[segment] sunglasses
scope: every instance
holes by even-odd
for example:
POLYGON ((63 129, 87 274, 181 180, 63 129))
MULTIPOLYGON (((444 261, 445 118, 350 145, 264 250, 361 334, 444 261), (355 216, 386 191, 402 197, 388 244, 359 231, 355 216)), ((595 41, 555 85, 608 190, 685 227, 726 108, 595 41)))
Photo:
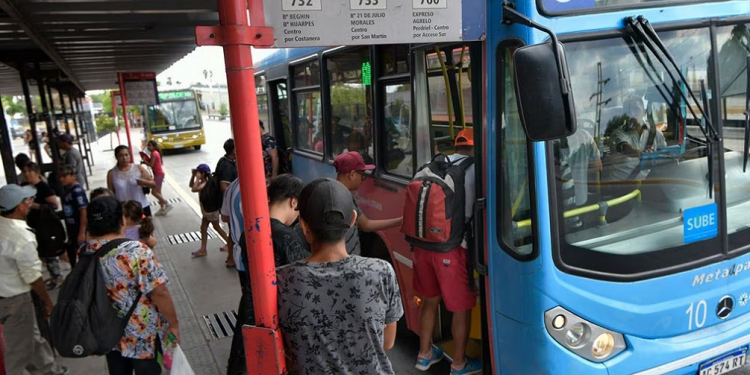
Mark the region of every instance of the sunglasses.
POLYGON ((366 172, 362 171, 357 171, 357 172, 361 177, 363 181, 368 177, 368 174, 366 172))

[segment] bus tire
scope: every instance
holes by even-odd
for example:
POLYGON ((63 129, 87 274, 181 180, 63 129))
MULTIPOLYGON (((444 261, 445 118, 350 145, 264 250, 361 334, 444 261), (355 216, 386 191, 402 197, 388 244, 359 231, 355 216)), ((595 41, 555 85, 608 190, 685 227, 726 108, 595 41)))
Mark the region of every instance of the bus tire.
POLYGON ((196 145, 198 146, 194 146, 194 148, 196 151, 200 151, 201 149, 201 145, 196 145))

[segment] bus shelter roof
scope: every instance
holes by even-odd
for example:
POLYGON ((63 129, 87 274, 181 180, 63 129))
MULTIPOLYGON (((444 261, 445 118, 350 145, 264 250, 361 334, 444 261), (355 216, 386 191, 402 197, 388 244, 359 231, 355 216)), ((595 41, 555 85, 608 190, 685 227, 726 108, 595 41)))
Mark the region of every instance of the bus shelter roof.
MULTIPOLYGON (((0 94, 22 94, 19 71, 23 65, 32 72, 38 63, 42 75, 62 86, 68 85, 81 91, 113 88, 117 87, 116 72, 121 71, 153 71, 159 73, 195 49, 195 26, 210 26, 219 24, 216 0, 0 0, 0 94)), ((32 85, 35 77, 30 75, 32 85)))

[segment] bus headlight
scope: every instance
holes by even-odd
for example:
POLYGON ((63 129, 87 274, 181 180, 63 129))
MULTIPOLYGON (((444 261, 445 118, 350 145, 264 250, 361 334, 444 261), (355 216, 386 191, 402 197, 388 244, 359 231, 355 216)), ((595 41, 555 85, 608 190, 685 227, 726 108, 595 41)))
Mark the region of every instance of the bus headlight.
POLYGON ((565 337, 565 341, 568 346, 572 348, 576 348, 581 346, 590 336, 590 328, 584 323, 576 323, 567 330, 565 337))
POLYGON ((163 142, 163 138, 158 138, 157 141, 158 143, 162 143, 163 142))
POLYGON ((594 362, 603 362, 613 357, 626 349, 626 342, 621 334, 593 324, 559 306, 545 312, 545 325, 548 332, 557 342, 569 350, 584 358, 594 362))
POLYGON ((594 342, 592 346, 592 353, 595 357, 600 358, 608 357, 614 348, 615 344, 615 340, 613 335, 608 332, 604 332, 597 337, 594 342))
POLYGON ((198 136, 200 135, 196 134, 192 136, 193 139, 197 139, 200 137, 198 136))

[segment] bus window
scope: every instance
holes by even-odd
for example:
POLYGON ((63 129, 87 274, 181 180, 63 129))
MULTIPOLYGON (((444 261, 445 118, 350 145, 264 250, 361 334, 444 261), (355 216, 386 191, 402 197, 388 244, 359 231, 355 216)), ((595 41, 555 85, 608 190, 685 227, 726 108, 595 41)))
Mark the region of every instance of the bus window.
POLYGON ((263 122, 267 131, 268 131, 275 136, 273 127, 269 124, 269 114, 268 97, 266 89, 266 79, 265 75, 259 75, 255 77, 256 93, 258 108, 259 120, 263 122))
POLYGON ((384 76, 391 76, 403 74, 409 74, 410 70, 410 63, 409 44, 399 44, 395 45, 381 46, 379 50, 381 62, 381 74, 384 76))
POLYGON ((530 187, 527 140, 518 114, 514 83, 512 54, 516 47, 501 47, 498 60, 500 73, 498 76, 501 93, 499 101, 501 128, 498 160, 501 170, 501 182, 500 195, 497 200, 500 206, 501 218, 498 222, 504 249, 512 251, 521 256, 529 256, 533 250, 531 216, 532 211, 530 195, 530 187))
POLYGON ((428 71, 428 79, 431 119, 430 130, 434 153, 452 154, 453 150, 453 137, 460 129, 473 126, 471 85, 470 76, 470 57, 468 46, 461 46, 426 54, 426 63, 428 71))
POLYGON ((313 60, 293 67, 294 83, 294 87, 297 88, 316 86, 320 84, 320 72, 319 63, 317 60, 313 60))
POLYGON ((322 123, 320 117, 320 92, 313 92, 295 93, 297 116, 297 137, 296 144, 297 148, 316 152, 319 153, 324 153, 323 140, 322 123))
POLYGON ((329 57, 326 63, 330 85, 330 123, 328 127, 331 136, 333 153, 334 157, 345 151, 357 151, 361 153, 366 163, 373 164, 372 139, 372 125, 371 110, 372 96, 371 92, 372 82, 369 47, 360 47, 337 53, 329 57))
POLYGON ((748 96, 748 53, 747 46, 750 41, 750 33, 746 24, 738 24, 718 28, 716 37, 719 48, 718 56, 720 85, 720 96, 722 113, 725 155, 727 203, 729 206, 727 216, 730 251, 744 249, 750 241, 750 232, 745 215, 740 214, 741 210, 740 204, 747 199, 747 195, 742 193, 750 183, 750 172, 744 172, 744 163, 743 159, 744 149, 745 126, 748 96))
MULTIPOLYGON (((318 153, 324 153, 324 141, 321 114, 321 102, 319 70, 319 62, 316 60, 312 60, 292 67, 292 73, 294 77, 293 97, 295 106, 294 110, 295 114, 294 118, 296 134, 295 144, 297 149, 310 151, 318 153)), ((286 90, 282 93, 286 96, 286 90)))
POLYGON ((412 154, 411 101, 411 84, 407 83, 393 83, 385 85, 384 116, 383 118, 384 122, 383 130, 384 134, 384 152, 385 169, 389 172, 406 177, 413 177, 412 154))
MULTIPOLYGON (((692 239, 682 235, 690 221, 682 221, 691 208, 710 207, 716 204, 716 196, 706 177, 709 168, 716 168, 714 160, 719 156, 708 157, 709 148, 699 125, 703 120, 695 102, 679 94, 687 92, 686 84, 670 75, 657 61, 655 56, 629 37, 574 42, 565 44, 578 121, 578 131, 565 139, 553 143, 555 180, 561 260, 566 265, 597 272, 630 275, 703 259, 721 252, 720 240, 715 236, 692 239)), ((708 27, 659 33, 664 44, 682 69, 688 85, 699 95, 702 82, 715 75, 711 61, 711 37, 708 27)), ((746 186, 748 180, 732 182, 732 163, 742 158, 731 158, 727 153, 727 193, 734 191, 739 201, 747 201, 747 195, 738 186, 746 186)), ((734 229, 745 228, 745 222, 734 229)))
POLYGON ((383 113, 382 119, 383 123, 381 128, 383 139, 383 144, 380 148, 383 155, 384 167, 387 172, 409 178, 413 175, 412 125, 411 121, 412 113, 412 103, 411 96, 412 86, 408 75, 410 71, 410 61, 409 46, 404 44, 379 46, 380 64, 382 75, 379 79, 382 92, 381 101, 383 113))

